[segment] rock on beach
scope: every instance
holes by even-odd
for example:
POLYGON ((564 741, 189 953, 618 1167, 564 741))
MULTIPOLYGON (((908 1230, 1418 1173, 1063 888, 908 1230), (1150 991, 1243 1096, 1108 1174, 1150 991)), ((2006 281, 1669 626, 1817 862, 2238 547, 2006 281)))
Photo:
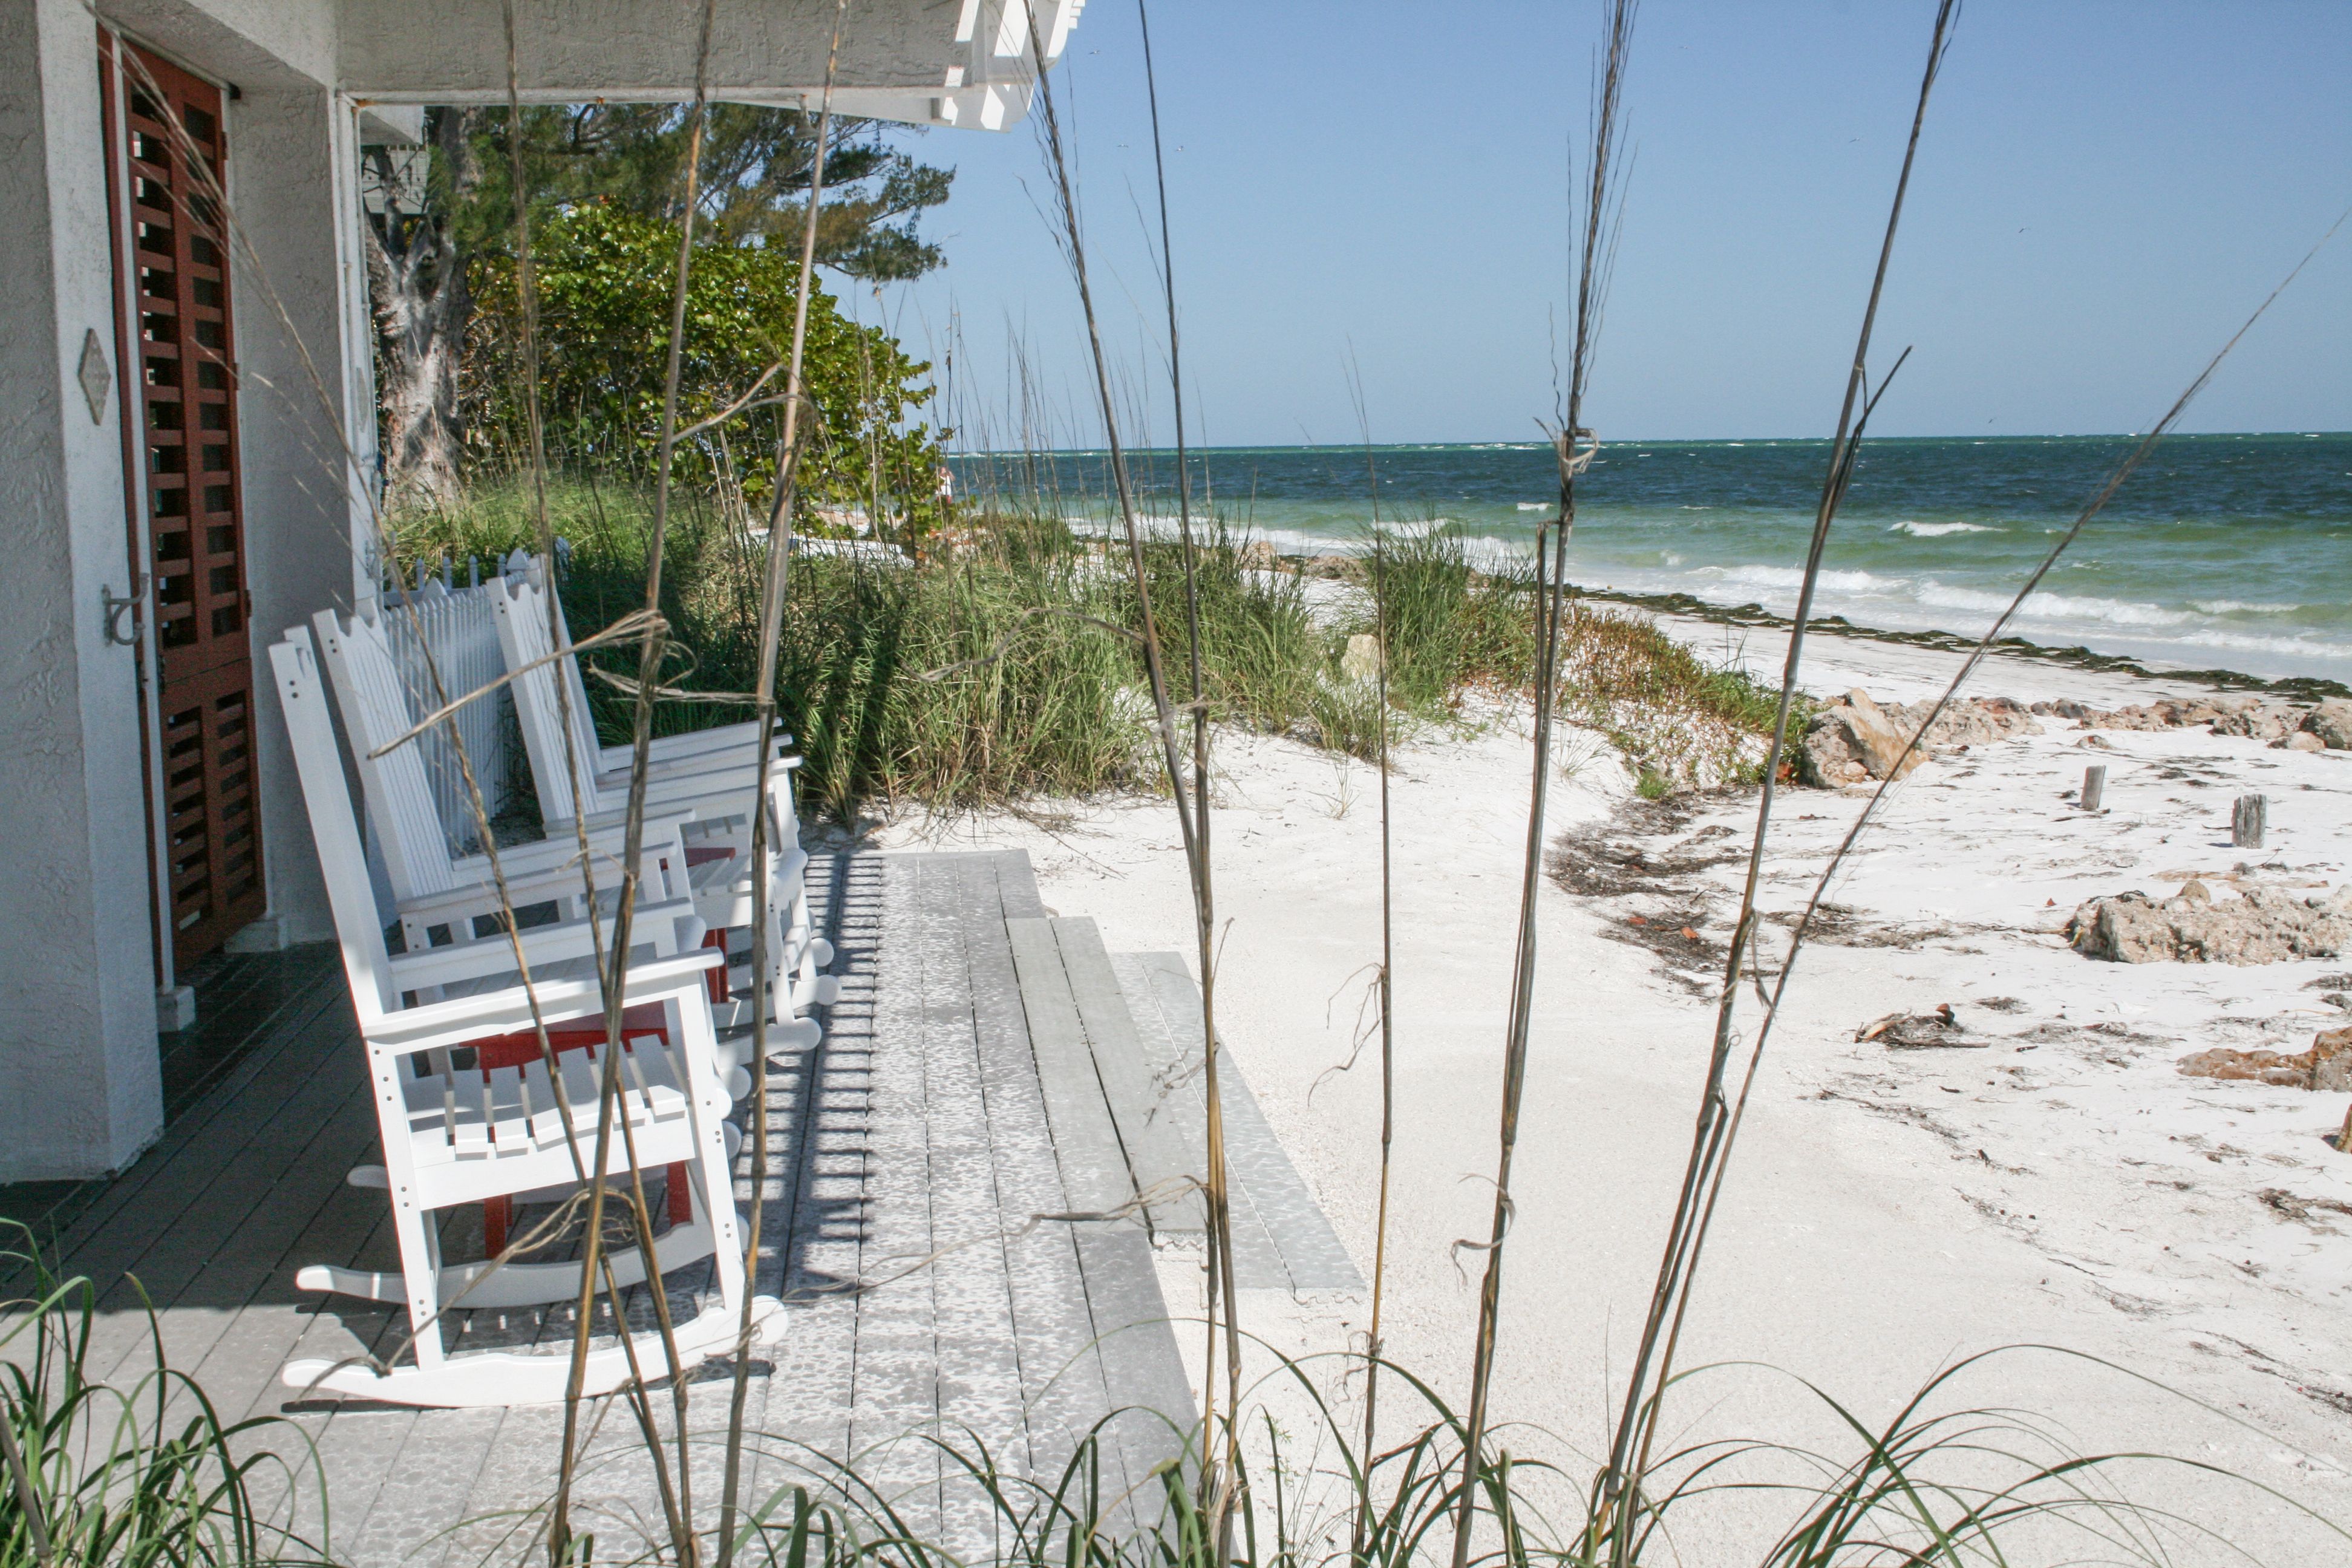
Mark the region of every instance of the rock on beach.
POLYGON ((2177 1065, 2181 1075, 2226 1080, 2254 1081, 2325 1092, 2352 1091, 2352 1026, 2318 1032, 2310 1049, 2300 1053, 2212 1048, 2182 1058, 2177 1065))
POLYGON ((2024 706, 2006 698, 1971 699, 1953 703, 1928 727, 1917 750, 1910 742, 1935 705, 1931 702, 1880 704, 1857 689, 1816 710, 1798 748, 1797 767, 1801 782, 1819 788, 1906 775, 1932 754, 2014 736, 2042 733, 2042 727, 2024 706))
POLYGON ((2214 734, 2265 741, 2273 748, 2302 751, 2352 750, 2352 700, 2331 698, 2308 705, 2248 696, 2160 700, 2108 710, 2071 700, 2033 702, 2030 707, 2005 698, 1980 698, 1954 702, 1927 731, 1916 750, 1909 744, 1933 703, 1879 703, 1857 689, 1817 709, 1796 749, 1795 766, 1798 782, 1815 787, 1832 788, 1906 775, 1929 756, 2003 739, 2042 732, 2037 717, 2067 720, 2082 730, 2161 731, 2203 724, 2214 734))
POLYGON ((2352 947, 2352 883, 2346 883, 2326 898, 2300 898, 2281 889, 2249 887, 2232 902, 2215 902, 2189 893, 2158 901, 2137 890, 2084 901, 2067 921, 2063 935, 2077 951, 2095 959, 2133 963, 2170 961, 2252 965, 2299 958, 2332 958, 2352 947))

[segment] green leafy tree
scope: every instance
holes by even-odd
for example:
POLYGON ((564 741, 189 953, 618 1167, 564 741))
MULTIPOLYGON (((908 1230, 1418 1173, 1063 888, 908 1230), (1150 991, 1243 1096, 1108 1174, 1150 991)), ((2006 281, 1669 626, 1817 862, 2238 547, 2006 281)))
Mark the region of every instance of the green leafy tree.
MULTIPOLYGON (((555 214, 534 228, 532 247, 540 320, 541 394, 551 457, 647 474, 656 453, 679 235, 677 225, 602 202, 555 214)), ((781 400, 801 268, 782 245, 698 247, 690 276, 679 396, 679 426, 696 426, 752 393, 763 403, 683 442, 676 457, 678 479, 740 495, 761 515, 772 498, 782 413, 781 400)), ((919 540, 937 521, 938 438, 913 416, 930 397, 927 364, 908 358, 887 334, 845 318, 821 288, 811 295, 803 368, 808 441, 799 487, 810 508, 863 506, 877 525, 919 540)), ((478 268, 475 328, 467 342, 464 377, 470 440, 510 461, 527 451, 515 271, 510 256, 489 257, 478 268)))
MULTIPOLYGON (((446 507, 457 500, 467 403, 459 396, 460 346, 469 341, 477 270, 509 265, 515 216, 507 110, 492 106, 428 110, 424 149, 368 148, 362 172, 369 196, 366 257, 379 332, 378 373, 388 493, 398 502, 446 507)), ((522 177, 538 223, 592 203, 673 225, 684 215, 687 113, 679 105, 530 105, 521 112, 522 177)), ((897 145, 913 128, 842 117, 828 133, 817 254, 820 264, 868 283, 911 279, 942 264, 943 253, 919 235, 921 214, 947 200, 953 172, 920 163, 897 145)), ((712 107, 700 166, 698 233, 714 247, 762 247, 774 239, 796 256, 814 163, 815 117, 796 110, 720 103, 712 107)))
MULTIPOLYGON (((602 200, 644 216, 675 222, 682 218, 688 141, 686 110, 675 105, 589 104, 532 108, 523 117, 524 176, 535 203, 553 207, 602 200)), ((828 135, 817 254, 819 264, 869 283, 912 279, 942 264, 943 253, 917 232, 922 213, 948 200, 953 172, 920 163, 892 142, 919 131, 877 121, 836 118, 828 135)), ((797 110, 717 103, 709 108, 698 182, 698 232, 717 244, 758 246, 781 237, 797 253, 814 162, 815 117, 797 110)), ((479 119, 473 131, 472 157, 484 172, 459 226, 480 252, 502 248, 513 217, 507 120, 499 113, 479 119)))

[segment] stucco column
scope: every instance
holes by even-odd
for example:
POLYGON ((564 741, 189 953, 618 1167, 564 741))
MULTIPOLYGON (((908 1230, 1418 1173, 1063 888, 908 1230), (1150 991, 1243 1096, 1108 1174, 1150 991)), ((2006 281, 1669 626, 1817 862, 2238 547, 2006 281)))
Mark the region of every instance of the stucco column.
POLYGON ((102 595, 130 592, 117 359, 95 26, 76 0, 0 0, 0 537, 7 542, 0 568, 0 1181, 89 1176, 122 1167, 158 1134, 163 1124, 134 653, 108 640, 102 595), (94 331, 109 384, 95 420, 79 378, 89 334, 94 331))
MULTIPOLYGON (((247 571, 256 670, 268 670, 267 646, 322 607, 352 607, 360 551, 371 529, 362 490, 373 468, 373 342, 358 238, 357 155, 350 110, 322 86, 247 87, 229 115, 232 203, 254 253, 237 253, 234 280, 240 364, 240 413, 247 571)), ((258 784, 270 925, 294 942, 330 938, 334 934, 274 686, 257 679, 258 784)))

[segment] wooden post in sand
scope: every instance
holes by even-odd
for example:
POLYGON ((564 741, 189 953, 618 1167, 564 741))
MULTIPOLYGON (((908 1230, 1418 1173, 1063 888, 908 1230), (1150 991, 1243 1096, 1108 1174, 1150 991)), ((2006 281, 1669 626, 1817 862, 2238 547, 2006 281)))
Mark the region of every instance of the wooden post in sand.
POLYGON ((2080 808, 2086 813, 2095 813, 2101 809, 2106 770, 2105 764, 2094 764, 2086 767, 2079 799, 2080 808))
POLYGON ((2263 847, 2266 822, 2266 796, 2260 795, 2239 796, 2234 805, 2232 818, 2232 845, 2238 847, 2259 848, 2263 847))

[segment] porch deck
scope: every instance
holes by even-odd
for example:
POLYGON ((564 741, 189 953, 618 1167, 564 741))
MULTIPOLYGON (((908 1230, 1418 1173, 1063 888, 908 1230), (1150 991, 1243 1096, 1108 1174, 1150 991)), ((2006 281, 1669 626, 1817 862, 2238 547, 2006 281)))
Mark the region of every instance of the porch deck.
MULTIPOLYGON (((1107 955, 1090 922, 1048 919, 1021 854, 816 855, 808 870, 816 921, 834 940, 843 991, 814 1051, 773 1058, 759 1289, 786 1300, 788 1328, 751 1379, 751 1500, 815 1457, 851 1458, 898 1500, 910 1528, 985 1556, 993 1522, 950 1484, 945 1456, 907 1434, 966 1436, 1014 1474, 1051 1475, 1089 1427, 1111 1415, 1105 1492, 1147 1486, 1152 1467, 1175 1455, 1192 1406, 1140 1219, 1084 1224, 1036 1216, 1117 1206, 1157 1177, 1198 1166, 1198 1095, 1172 1070, 1188 1009, 1196 1032, 1199 1002, 1181 963, 1164 955, 1107 955)), ((339 964, 326 946, 226 962, 202 987, 200 1030, 176 1043, 177 1114, 158 1145, 112 1182, 0 1189, 0 1213, 36 1224, 66 1268, 105 1289, 93 1373, 144 1365, 142 1289, 157 1310, 171 1364, 198 1379, 225 1419, 282 1413, 315 1443, 326 1480, 331 1551, 346 1563, 469 1563, 525 1553, 551 1486, 562 1412, 552 1406, 436 1412, 300 1398, 276 1380, 289 1358, 394 1352, 406 1321, 374 1305, 294 1290, 301 1264, 398 1267, 383 1194, 345 1185, 344 1172, 374 1157, 376 1133, 339 964)), ((1357 1289, 1354 1269, 1237 1081, 1230 1092, 1244 1285, 1357 1289)), ((574 1517, 616 1547, 661 1533, 655 1482, 625 1406, 599 1410, 574 1517)), ((698 1373, 690 1417, 697 1514, 714 1520, 729 1370, 722 1363, 698 1373)), ((571 1310, 473 1313, 452 1346, 569 1342, 571 1310)), ((665 1278, 674 1311, 696 1310, 708 1263, 665 1278)), ((455 1256, 479 1247, 478 1210, 456 1210, 444 1231, 455 1256)), ((1161 1231, 1181 1239, 1181 1203, 1154 1209, 1161 1231)), ((738 1199, 751 1194, 748 1148, 739 1167, 738 1199)))

